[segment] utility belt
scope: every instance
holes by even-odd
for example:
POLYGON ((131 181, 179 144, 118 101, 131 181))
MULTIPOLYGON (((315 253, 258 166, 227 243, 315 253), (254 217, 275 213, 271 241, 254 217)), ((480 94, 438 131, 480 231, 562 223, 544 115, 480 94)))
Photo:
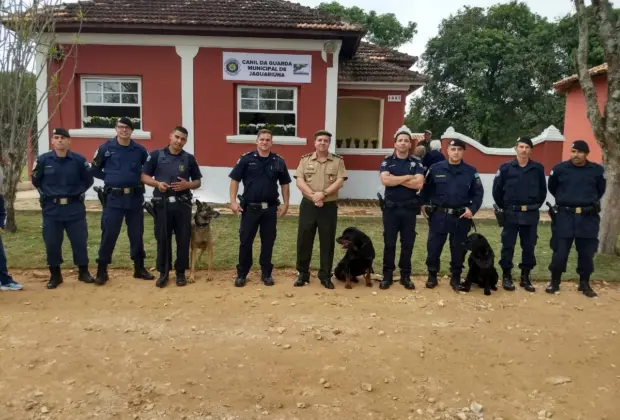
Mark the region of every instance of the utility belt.
POLYGON ((392 201, 386 198, 385 203, 385 208, 388 209, 399 209, 403 208, 408 209, 416 209, 420 207, 420 200, 416 199, 415 199, 399 202, 392 201))
POLYGON ((191 204, 192 196, 191 194, 180 194, 178 195, 155 196, 154 195, 151 201, 155 204, 160 204, 165 201, 169 203, 191 204))
POLYGON ((104 191, 106 195, 111 194, 115 196, 124 196, 141 194, 145 194, 145 188, 143 184, 139 186, 129 187, 114 187, 104 186, 104 191))
POLYGON ((454 216, 459 217, 466 212, 467 207, 444 207, 433 205, 429 206, 428 207, 427 213, 431 213, 431 214, 435 212, 443 213, 454 216))
POLYGON ((574 214, 598 214, 601 210, 599 205, 593 205, 589 206, 578 207, 568 206, 556 206, 558 211, 563 212, 574 214))
POLYGON ((540 205, 535 204, 531 204, 529 205, 507 205, 505 208, 506 211, 519 212, 537 211, 540 209, 540 205))
POLYGON ((247 210, 252 210, 256 211, 259 210, 263 210, 274 206, 278 206, 281 204, 280 200, 271 201, 257 202, 248 202, 245 198, 240 195, 237 195, 239 202, 240 207, 244 210, 249 209, 247 210))
POLYGON ((51 203, 59 205, 66 205, 73 202, 85 202, 85 194, 79 194, 81 195, 67 196, 41 196, 40 201, 42 203, 51 203))

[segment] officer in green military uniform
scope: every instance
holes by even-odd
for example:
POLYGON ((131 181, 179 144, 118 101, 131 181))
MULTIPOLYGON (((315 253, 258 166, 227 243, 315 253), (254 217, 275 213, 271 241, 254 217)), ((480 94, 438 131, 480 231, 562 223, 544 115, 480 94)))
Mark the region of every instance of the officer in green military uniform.
POLYGON ((295 175, 297 186, 303 194, 298 221, 297 256, 297 266, 298 278, 293 286, 300 287, 309 282, 309 269, 316 232, 318 228, 320 247, 320 266, 318 277, 324 287, 330 289, 335 288, 331 281, 337 222, 337 206, 338 190, 343 186, 347 176, 343 158, 328 151, 332 135, 324 129, 315 133, 315 152, 304 155, 301 159, 295 175))

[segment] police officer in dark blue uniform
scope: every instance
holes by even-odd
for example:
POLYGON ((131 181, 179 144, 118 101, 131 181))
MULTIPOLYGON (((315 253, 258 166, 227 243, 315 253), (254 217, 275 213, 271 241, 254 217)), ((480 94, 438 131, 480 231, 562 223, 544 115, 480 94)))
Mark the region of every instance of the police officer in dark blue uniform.
POLYGON ((512 280, 513 257, 517 235, 521 237, 522 261, 519 267, 521 269, 520 286, 531 293, 536 291, 530 280, 530 273, 537 263, 534 252, 538 236, 537 229, 540 216, 539 210, 545 200, 547 194, 546 179, 543 165, 530 159, 533 146, 531 138, 527 137, 520 137, 515 147, 517 158, 501 165, 494 179, 492 192, 494 200, 503 215, 502 245, 501 256, 499 263, 503 270, 503 289, 510 291, 516 290, 512 280))
POLYGON ((169 146, 151 152, 143 168, 142 182, 154 188, 153 194, 155 206, 155 233, 157 241, 157 268, 160 274, 155 286, 162 288, 167 284, 169 277, 168 269, 171 265, 172 252, 171 239, 173 232, 176 236, 177 248, 177 258, 175 263, 176 279, 177 286, 184 286, 188 283, 184 272, 189 266, 190 241, 191 237, 192 195, 191 190, 200 188, 202 176, 194 155, 182 150, 187 141, 188 132, 186 128, 177 125, 169 135, 170 142, 169 146))
POLYGON ((115 128, 117 136, 102 144, 97 150, 91 164, 91 169, 94 176, 104 181, 104 195, 100 198, 104 207, 101 222, 102 235, 98 258, 98 268, 95 284, 104 285, 108 280, 107 266, 111 263, 113 251, 124 219, 126 221, 130 246, 130 256, 134 263, 134 278, 153 280, 154 276, 145 269, 144 264, 145 254, 143 240, 144 223, 143 198, 145 188, 141 181, 142 168, 148 156, 147 150, 141 145, 132 140, 133 124, 129 118, 123 117, 118 120, 115 128))
POLYGON ((419 214, 420 202, 417 192, 424 184, 424 174, 425 170, 421 161, 418 157, 409 154, 411 146, 412 135, 407 128, 403 127, 395 135, 395 150, 393 154, 385 158, 381 164, 380 175, 382 183, 385 187, 385 197, 383 205, 384 248, 383 267, 383 279, 380 285, 380 289, 387 289, 393 284, 393 272, 395 268, 395 256, 398 233, 401 239, 401 251, 399 263, 400 275, 400 282, 406 289, 416 289, 411 280, 411 261, 415 238, 416 215, 419 214))
POLYGON ((239 260, 237 267, 236 287, 243 287, 246 283, 246 278, 252 264, 252 251, 253 241, 260 226, 261 251, 259 260, 262 272, 261 279, 266 286, 272 286, 274 282, 272 275, 272 253, 277 231, 277 217, 283 217, 288 210, 289 204, 291 178, 284 159, 271 151, 273 143, 271 131, 262 128, 257 135, 257 150, 243 154, 229 175, 231 179, 230 188, 230 208, 236 214, 241 213, 239 260), (239 204, 236 200, 240 181, 243 182, 244 191, 239 204), (283 205, 279 206, 278 181, 282 190, 283 205))
POLYGON ((555 198, 556 204, 554 208, 555 218, 552 235, 555 239, 555 246, 549 268, 551 275, 551 281, 545 292, 552 293, 559 291, 562 273, 565 273, 569 253, 574 241, 578 255, 577 272, 580 276, 579 286, 578 290, 588 297, 594 297, 598 295, 590 287, 590 277, 594 270, 593 260, 598 247, 598 239, 600 220, 600 202, 606 190, 606 181, 604 173, 604 169, 601 165, 588 161, 589 147, 585 141, 577 140, 572 144, 570 160, 562 162, 555 166, 550 174, 548 184, 549 191, 555 198))
POLYGON ((434 288, 438 285, 437 274, 440 268, 440 256, 448 234, 450 235, 451 269, 451 287, 456 291, 460 290, 460 278, 463 268, 463 264, 466 252, 464 242, 472 225, 472 218, 480 208, 482 203, 484 192, 480 177, 476 169, 462 161, 466 145, 461 139, 454 139, 449 142, 448 153, 448 160, 434 164, 427 172, 422 193, 424 202, 428 204, 423 210, 429 218, 430 226, 427 244, 427 266, 429 274, 426 285, 427 288, 434 288))
POLYGON ((51 275, 47 285, 47 289, 54 289, 63 282, 60 266, 63 262, 62 253, 63 238, 65 230, 72 246, 74 263, 79 267, 78 280, 87 283, 94 283, 94 278, 89 274, 88 265, 87 238, 88 234, 84 201, 85 193, 93 184, 94 180, 89 170, 89 164, 85 157, 80 154, 70 151, 71 140, 68 131, 63 128, 55 128, 53 132, 52 143, 54 149, 39 156, 32 171, 32 183, 39 191, 43 217, 43 237, 46 245, 47 261, 51 275))

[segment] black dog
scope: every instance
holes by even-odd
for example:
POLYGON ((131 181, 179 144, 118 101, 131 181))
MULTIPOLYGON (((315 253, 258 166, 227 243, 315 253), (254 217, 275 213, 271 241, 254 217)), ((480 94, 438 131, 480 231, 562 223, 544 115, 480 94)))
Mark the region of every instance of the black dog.
POLYGON ((485 296, 491 295, 491 290, 496 291, 499 277, 497 271, 494 266, 494 253, 486 238, 482 235, 478 233, 473 233, 465 240, 465 246, 468 251, 471 251, 468 260, 469 271, 464 282, 460 287, 460 291, 469 292, 473 282, 483 288, 485 296))
POLYGON ((354 227, 349 227, 343 231, 342 235, 336 239, 337 243, 347 250, 345 255, 335 268, 334 272, 335 276, 338 280, 345 281, 345 288, 352 289, 351 281, 359 281, 354 277, 365 275, 366 286, 372 287, 372 283, 369 275, 374 272, 372 266, 375 256, 375 251, 372 241, 365 233, 354 227))

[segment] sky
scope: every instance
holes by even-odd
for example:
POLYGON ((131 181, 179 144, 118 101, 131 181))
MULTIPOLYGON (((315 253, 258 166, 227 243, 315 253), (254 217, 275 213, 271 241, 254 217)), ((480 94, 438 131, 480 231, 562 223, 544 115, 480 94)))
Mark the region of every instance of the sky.
MULTIPOLYGON (((374 10, 378 13, 394 13, 402 24, 411 21, 416 22, 418 32, 414 37, 413 42, 404 45, 398 50, 415 56, 421 56, 429 39, 437 35, 442 19, 448 18, 452 14, 456 14, 460 8, 466 5, 474 7, 481 7, 486 8, 499 3, 509 3, 509 0, 338 0, 346 7, 357 6, 367 11, 374 10)), ((552 20, 565 15, 574 11, 574 4, 572 0, 520 0, 528 5, 533 12, 552 20)), ((332 0, 292 0, 298 3, 315 8, 322 2, 328 2, 332 0)), ((587 0, 586 4, 591 3, 587 0)))

